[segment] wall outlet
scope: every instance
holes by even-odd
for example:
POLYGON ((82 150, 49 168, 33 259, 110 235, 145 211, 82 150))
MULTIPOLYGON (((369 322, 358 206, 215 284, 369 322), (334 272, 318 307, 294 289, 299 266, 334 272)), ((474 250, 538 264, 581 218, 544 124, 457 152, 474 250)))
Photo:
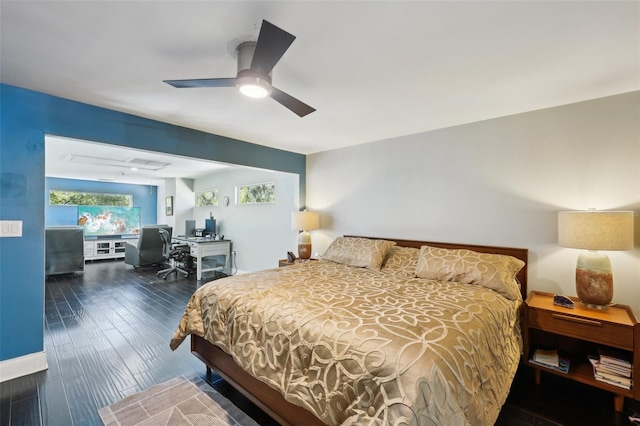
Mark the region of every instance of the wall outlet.
POLYGON ((232 255, 235 257, 237 254, 237 250, 232 250, 232 255))

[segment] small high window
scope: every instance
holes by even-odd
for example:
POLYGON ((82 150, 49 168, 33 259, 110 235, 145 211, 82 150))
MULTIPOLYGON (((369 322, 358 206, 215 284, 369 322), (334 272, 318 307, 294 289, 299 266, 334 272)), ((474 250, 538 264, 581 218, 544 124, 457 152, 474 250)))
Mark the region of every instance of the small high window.
POLYGON ((218 190, 208 190, 204 191, 196 192, 196 207, 209 206, 218 206, 218 190))
POLYGON ((275 203, 275 181, 266 183, 242 186, 236 187, 237 197, 239 204, 252 204, 275 203))
POLYGON ((130 194, 96 193, 73 191, 49 190, 49 205, 78 205, 101 206, 111 206, 132 207, 133 203, 133 196, 130 194))

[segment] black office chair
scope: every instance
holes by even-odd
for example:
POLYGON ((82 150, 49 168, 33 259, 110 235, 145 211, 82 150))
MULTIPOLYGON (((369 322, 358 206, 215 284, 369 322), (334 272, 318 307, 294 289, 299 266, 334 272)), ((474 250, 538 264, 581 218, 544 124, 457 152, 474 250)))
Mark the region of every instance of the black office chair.
POLYGON ((164 245, 164 260, 170 262, 171 267, 158 271, 156 275, 162 275, 162 278, 166 280, 168 275, 174 272, 178 273, 178 272, 182 273, 186 278, 190 273, 177 265, 186 263, 190 257, 190 247, 187 245, 172 245, 169 233, 163 229, 159 229, 160 234, 164 245))

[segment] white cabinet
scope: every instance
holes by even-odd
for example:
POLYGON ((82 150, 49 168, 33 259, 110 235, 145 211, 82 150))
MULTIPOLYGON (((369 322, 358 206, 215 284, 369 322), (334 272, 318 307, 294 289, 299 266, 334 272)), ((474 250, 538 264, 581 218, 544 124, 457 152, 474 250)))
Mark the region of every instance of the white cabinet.
POLYGON ((128 243, 136 245, 138 240, 135 238, 120 238, 118 239, 107 239, 85 240, 84 248, 85 260, 105 259, 124 258, 125 254, 125 245, 128 243))
POLYGON ((94 242, 92 241, 85 241, 84 244, 84 254, 85 260, 90 259, 94 257, 94 242))

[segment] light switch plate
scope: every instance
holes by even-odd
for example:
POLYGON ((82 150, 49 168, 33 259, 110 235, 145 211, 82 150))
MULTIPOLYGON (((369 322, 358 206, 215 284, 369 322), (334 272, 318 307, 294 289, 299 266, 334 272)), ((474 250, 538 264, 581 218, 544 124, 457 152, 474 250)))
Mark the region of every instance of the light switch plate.
POLYGON ((0 220, 0 237, 22 237, 22 220, 0 220))

